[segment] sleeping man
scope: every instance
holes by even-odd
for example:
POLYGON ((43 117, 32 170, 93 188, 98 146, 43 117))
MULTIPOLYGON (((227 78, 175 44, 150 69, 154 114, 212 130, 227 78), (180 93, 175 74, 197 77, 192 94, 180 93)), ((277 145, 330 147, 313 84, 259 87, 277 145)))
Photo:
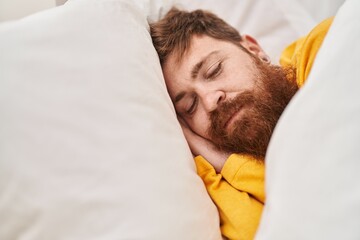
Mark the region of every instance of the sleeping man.
POLYGON ((222 235, 229 239, 253 239, 259 223, 265 198, 264 183, 264 161, 267 148, 274 129, 278 120, 288 103, 307 78, 318 50, 331 24, 332 19, 326 20, 318 25, 305 37, 298 40, 285 49, 280 60, 280 65, 272 65, 267 55, 254 38, 248 35, 240 35, 238 31, 210 12, 200 10, 188 12, 173 8, 162 20, 151 24, 151 36, 160 59, 167 88, 190 148, 195 157, 198 174, 203 179, 209 194, 219 210, 222 235))

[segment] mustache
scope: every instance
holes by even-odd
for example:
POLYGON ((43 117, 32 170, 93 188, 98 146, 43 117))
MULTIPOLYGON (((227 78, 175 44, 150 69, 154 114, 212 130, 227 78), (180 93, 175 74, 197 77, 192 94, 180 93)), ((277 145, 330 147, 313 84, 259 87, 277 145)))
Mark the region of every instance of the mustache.
POLYGON ((211 136, 214 132, 219 133, 217 134, 221 133, 226 136, 225 128, 227 124, 233 115, 244 107, 249 105, 253 105, 255 103, 255 99, 254 92, 249 90, 248 90, 238 94, 235 98, 220 103, 216 109, 210 113, 210 120, 211 126, 209 130, 208 130, 208 134, 211 136))

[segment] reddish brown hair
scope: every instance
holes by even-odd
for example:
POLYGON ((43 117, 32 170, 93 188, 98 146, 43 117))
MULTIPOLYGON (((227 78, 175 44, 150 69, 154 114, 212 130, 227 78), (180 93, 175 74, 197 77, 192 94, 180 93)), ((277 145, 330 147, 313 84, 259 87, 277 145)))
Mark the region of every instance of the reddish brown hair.
POLYGON ((152 39, 159 56, 161 64, 164 63, 170 54, 175 53, 178 61, 180 60, 185 52, 189 49, 191 37, 195 35, 205 35, 217 39, 231 42, 243 48, 240 44, 241 38, 240 33, 234 28, 218 17, 214 14, 210 12, 202 10, 198 10, 190 12, 180 10, 176 8, 172 8, 166 15, 164 18, 157 22, 150 24, 150 30, 152 39))

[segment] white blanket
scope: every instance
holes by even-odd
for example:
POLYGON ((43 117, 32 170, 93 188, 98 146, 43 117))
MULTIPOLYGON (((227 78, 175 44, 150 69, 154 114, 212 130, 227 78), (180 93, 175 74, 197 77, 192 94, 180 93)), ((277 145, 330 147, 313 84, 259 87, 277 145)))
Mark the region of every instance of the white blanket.
POLYGON ((348 0, 336 15, 335 19, 320 50, 308 79, 305 85, 287 107, 276 128, 268 150, 266 161, 266 181, 267 201, 257 239, 275 240, 330 239, 360 239, 360 157, 359 153, 360 141, 360 72, 359 63, 360 49, 359 45, 360 33, 360 2, 356 0, 348 0))

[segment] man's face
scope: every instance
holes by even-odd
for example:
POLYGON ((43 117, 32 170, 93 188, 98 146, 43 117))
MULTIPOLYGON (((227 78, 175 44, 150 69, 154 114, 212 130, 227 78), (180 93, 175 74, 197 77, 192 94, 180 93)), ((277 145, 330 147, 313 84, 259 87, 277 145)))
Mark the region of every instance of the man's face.
MULTIPOLYGON (((280 101, 277 99, 273 100, 269 94, 272 90, 267 88, 271 85, 267 83, 269 76, 277 78, 278 70, 274 71, 267 69, 267 64, 261 62, 257 57, 264 54, 255 41, 244 41, 242 44, 253 56, 246 52, 238 46, 230 42, 222 41, 206 36, 194 36, 191 42, 191 46, 179 63, 174 55, 170 55, 163 65, 163 71, 168 91, 179 116, 184 119, 190 128, 199 135, 213 142, 221 149, 231 152, 238 152, 263 156, 273 129, 283 109, 287 103, 282 108, 280 114, 278 109, 274 109, 277 116, 272 116, 268 119, 269 112, 273 111, 269 105, 279 105, 271 101, 280 101), (261 150, 248 150, 259 144, 259 140, 267 142, 261 144, 261 150), (264 152, 258 155, 257 151, 264 152), (268 121, 273 121, 269 125, 268 121)), ((280 77, 286 76, 281 72, 280 77)))

